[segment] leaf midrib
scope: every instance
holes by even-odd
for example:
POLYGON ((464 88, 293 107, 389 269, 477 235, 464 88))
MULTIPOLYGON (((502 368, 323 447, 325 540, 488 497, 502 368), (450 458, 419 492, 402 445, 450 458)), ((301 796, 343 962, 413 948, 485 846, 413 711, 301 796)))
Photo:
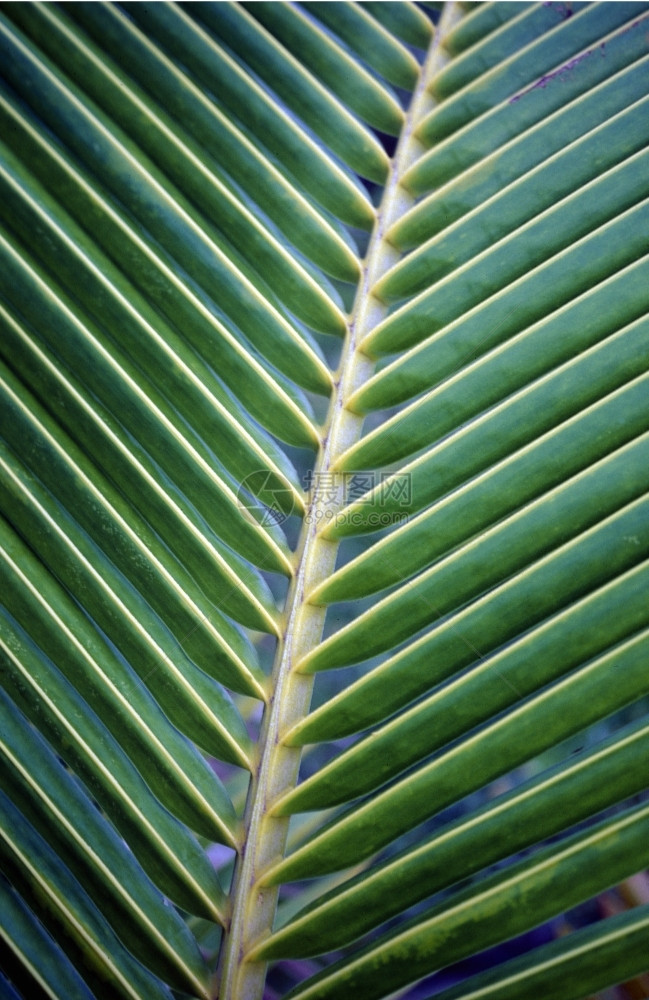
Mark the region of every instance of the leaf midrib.
MULTIPOLYGON (((259 760, 251 781, 245 815, 245 849, 236 864, 231 896, 232 919, 222 952, 219 974, 219 1000, 256 1000, 262 996, 265 978, 265 962, 246 962, 246 954, 254 944, 271 932, 279 892, 275 886, 261 888, 258 883, 263 871, 285 851, 289 819, 268 815, 274 800, 297 784, 301 751, 282 743, 284 735, 308 713, 314 677, 296 672, 296 665, 308 650, 319 644, 326 610, 307 603, 306 597, 333 572, 339 541, 328 541, 318 530, 318 520, 314 517, 319 501, 317 487, 309 501, 298 548, 297 567, 286 602, 283 635, 279 642, 271 678, 272 695, 259 738, 259 760)), ((338 458, 361 437, 363 419, 346 408, 347 399, 372 375, 375 363, 360 351, 358 346, 387 313, 387 307, 372 295, 373 287, 401 256, 385 239, 385 233, 415 202, 399 182, 424 149, 414 135, 417 123, 428 114, 434 103, 427 90, 430 81, 450 59, 437 42, 462 18, 459 3, 447 4, 437 33, 430 46, 405 121, 376 218, 346 336, 326 422, 322 430, 320 451, 314 471, 314 483, 320 475, 340 486, 343 480, 334 473, 338 458)))

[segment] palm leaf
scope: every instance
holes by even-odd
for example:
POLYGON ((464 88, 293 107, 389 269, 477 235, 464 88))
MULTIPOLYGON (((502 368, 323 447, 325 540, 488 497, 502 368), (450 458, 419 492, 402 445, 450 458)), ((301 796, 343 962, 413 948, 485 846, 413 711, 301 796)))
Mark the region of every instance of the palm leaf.
POLYGON ((583 905, 649 865, 648 587, 649 391, 649 73, 647 3, 526 4, 274 3, 7 4, 0 11, 1 554, 3 562, 0 822, 3 996, 297 998, 580 999, 646 971, 649 930, 646 902, 600 921, 582 920, 583 905), (560 938, 556 918, 577 908, 576 929, 560 938))

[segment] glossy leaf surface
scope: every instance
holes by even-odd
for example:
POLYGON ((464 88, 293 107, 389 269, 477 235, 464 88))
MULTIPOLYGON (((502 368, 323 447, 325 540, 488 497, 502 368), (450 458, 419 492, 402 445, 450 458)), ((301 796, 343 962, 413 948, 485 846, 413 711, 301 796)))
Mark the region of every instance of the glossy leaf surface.
POLYGON ((273 3, 18 3, 0 9, 0 640, 0 893, 3 903, 0 991, 10 1000, 124 998, 278 999, 580 1000, 647 971, 647 899, 630 888, 649 863, 649 279, 648 3, 273 3), (592 919, 617 884, 627 909, 592 919))

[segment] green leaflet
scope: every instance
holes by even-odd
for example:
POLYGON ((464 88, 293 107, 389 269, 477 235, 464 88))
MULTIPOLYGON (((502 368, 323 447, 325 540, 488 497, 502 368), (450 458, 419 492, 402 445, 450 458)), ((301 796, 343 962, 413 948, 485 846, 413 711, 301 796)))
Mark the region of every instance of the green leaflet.
MULTIPOLYGON (((73 688, 85 699, 127 752, 154 791, 170 810, 208 837, 222 833, 224 816, 234 823, 232 807, 215 777, 194 749, 170 726, 143 682, 115 651, 111 649, 57 582, 36 559, 12 530, 2 521, 2 565, 12 588, 6 599, 7 610, 27 632, 48 658, 61 664, 61 672, 73 688), (217 803, 223 815, 213 808, 217 803)), ((64 692, 68 685, 53 671, 51 676, 64 692)))
POLYGON ((35 12, 21 21, 20 11, 13 12, 15 17, 41 46, 113 117, 176 185, 190 203, 198 207, 200 214, 194 212, 197 223, 219 243, 225 237, 258 273, 264 274, 269 286, 284 304, 308 325, 328 333, 344 333, 344 317, 311 277, 269 232, 262 227, 254 216, 218 177, 204 165, 200 157, 177 139, 162 111, 158 109, 121 74, 117 66, 109 66, 101 52, 69 24, 59 18, 48 8, 38 8, 42 21, 35 12))
MULTIPOLYGON (((431 24, 421 10, 413 2, 397 3, 388 1, 379 3, 368 1, 363 4, 363 8, 379 21, 387 31, 408 44, 424 48, 431 43, 433 35, 431 24)), ((337 5, 342 8, 342 3, 337 5)))
POLYGON ((493 973, 471 978, 462 985, 461 991, 451 989, 435 994, 439 1000, 456 1000, 460 997, 470 1000, 485 1000, 497 996, 499 1000, 522 1000, 533 993, 542 995, 548 1000, 565 1000, 594 993, 616 983, 630 981, 645 970, 648 939, 649 912, 645 904, 624 913, 618 914, 599 924, 575 932, 538 950, 533 958, 509 962, 493 973))
POLYGON ((41 739, 31 733, 27 723, 4 694, 0 691, 0 713, 2 717, 2 733, 0 749, 4 757, 2 780, 4 788, 37 830, 47 838, 58 855, 70 868, 92 898, 96 900, 107 920, 134 954, 163 979, 192 992, 205 993, 207 970, 196 945, 186 926, 175 910, 165 904, 163 898, 144 877, 136 862, 110 827, 103 823, 87 798, 41 739))
MULTIPOLYGON (((6 689, 19 708, 35 723, 58 752, 83 779, 94 798, 98 800, 151 878, 172 899, 184 908, 222 922, 225 900, 218 880, 195 839, 186 828, 162 808, 117 743, 72 687, 62 679, 57 669, 11 617, 5 614, 2 623, 4 637, 0 648, 6 689)), ((226 828, 220 817, 220 838, 231 844, 235 843, 235 833, 226 828)))
MULTIPOLYGON (((160 487, 166 477, 152 475, 152 466, 136 461, 114 418, 107 414, 57 366, 55 357, 43 351, 9 317, 2 315, 5 343, 11 346, 12 362, 25 372, 32 370, 35 363, 39 365, 38 374, 35 378, 41 399, 46 399, 68 432, 76 436, 89 455, 94 456, 97 440, 102 442, 103 471, 116 479, 126 471, 132 487, 130 501, 138 505, 140 517, 159 533, 180 560, 189 550, 195 553, 194 579, 189 581, 180 568, 180 575, 200 613, 193 616, 193 630, 200 620, 205 630, 212 631, 212 623, 221 623, 215 641, 221 654, 208 671, 244 693, 259 694, 263 683, 256 656, 240 634, 222 615, 218 608, 222 605, 232 613, 243 596, 232 589, 223 549, 198 520, 189 518, 171 495, 160 487), (153 492, 146 488, 155 483, 153 492)), ((158 545, 153 541, 151 549, 167 559, 158 545)), ((185 632, 177 637, 184 643, 190 636, 185 632)), ((129 511, 128 517, 138 519, 137 513, 129 511)), ((178 560, 172 572, 177 575, 178 560)), ((117 498, 115 503, 124 510, 117 498)))
POLYGON ((485 880, 478 891, 472 887, 417 917, 391 939, 380 940, 350 960, 337 963, 289 994, 294 997, 341 998, 362 985, 364 997, 370 998, 384 997, 386 989, 393 990, 465 956, 536 926, 544 919, 631 874, 637 857, 649 858, 646 834, 649 807, 638 807, 600 824, 587 834, 570 839, 514 866, 504 877, 499 873, 485 880))
MULTIPOLYGON (((209 479, 215 505, 219 508, 222 537, 237 549, 251 529, 232 499, 232 480, 221 464, 232 465, 232 443, 229 449, 227 431, 217 459, 199 435, 184 426, 177 413, 178 406, 170 406, 147 373, 157 364, 169 365, 168 358, 156 358, 153 365, 145 349, 128 348, 134 340, 141 341, 152 332, 129 306, 129 290, 111 284, 105 277, 111 270, 109 262, 89 259, 74 251, 46 210, 39 210, 34 203, 25 207, 26 225, 18 227, 21 236, 32 229, 41 230, 44 240, 53 245, 53 253, 45 260, 69 288, 76 286, 77 296, 85 299, 91 314, 90 319, 72 310, 70 300, 64 293, 54 306, 48 302, 58 328, 68 324, 70 345, 62 354, 83 373, 82 357, 89 358, 85 382, 93 385, 93 368, 98 370, 95 383, 103 384, 105 401, 124 399, 123 413, 133 413, 132 423, 122 414, 122 422, 133 435, 139 438, 171 475, 179 476, 184 465, 192 468, 185 482, 194 483, 195 494, 187 490, 197 507, 202 492, 207 492, 209 479), (144 428, 153 421, 146 411, 153 412, 155 422, 166 422, 172 439, 163 453, 156 449, 155 436, 134 430, 134 422, 144 428), (169 464, 165 464, 165 452, 170 452, 169 464), (136 355, 134 365, 128 355, 136 355)), ((42 270, 31 268, 21 256, 19 246, 3 247, 8 272, 19 282, 32 285, 32 295, 37 300, 47 297, 42 270)), ((276 531, 265 543, 277 550, 267 561, 267 567, 287 571, 289 558, 282 535, 276 531)), ((249 457, 242 479, 269 461, 257 447, 255 458, 249 457)), ((188 405, 189 413, 199 426, 205 418, 204 410, 194 415, 188 405)), ((298 490, 293 486, 291 503, 302 503, 298 490)), ((15 185, 11 184, 9 198, 19 201, 15 185)), ((285 480, 281 480, 280 490, 292 492, 285 480)), ((254 536, 251 551, 256 552, 260 539, 254 536)), ((0 189, 8 178, 0 175, 0 189)), ((171 359, 175 367, 181 368, 181 363, 171 359)))
POLYGON ((225 183, 229 176, 259 204, 289 241, 327 273, 346 281, 355 281, 358 276, 359 265, 346 234, 338 232, 331 224, 284 176, 231 119, 174 62, 166 57, 118 8, 88 4, 76 4, 65 8, 67 13, 123 66, 127 61, 129 72, 157 103, 157 115, 173 115, 174 132, 180 129, 186 143, 210 157, 210 172, 222 176, 225 183))
POLYGON ((128 210, 159 240, 166 252, 186 270, 191 280, 200 284, 218 300, 222 300, 224 309, 270 360, 286 367, 288 376, 316 392, 327 392, 329 385, 328 371, 311 347, 236 265, 196 223, 153 174, 138 151, 133 152, 115 136, 116 127, 109 128, 96 111, 91 111, 71 84, 65 84, 39 54, 3 25, 0 31, 0 50, 5 56, 4 71, 10 82, 35 103, 34 111, 53 129, 57 130, 86 167, 97 174, 128 210), (267 332, 263 339, 259 334, 262 328, 267 332))
MULTIPOLYGON (((434 94, 439 99, 448 98, 472 83, 476 77, 480 77, 497 67, 515 53, 563 25, 568 19, 567 11, 557 5, 506 5, 515 15, 499 30, 494 30, 494 14, 490 18, 492 31, 483 29, 486 37, 474 39, 479 43, 462 52, 460 48, 463 31, 466 46, 467 26, 462 24, 445 43, 445 47, 456 54, 456 58, 439 73, 434 83, 434 94)), ((587 8, 589 4, 577 2, 570 7, 570 17, 575 15, 587 8)), ((534 76, 537 66, 531 66, 531 70, 534 76)), ((570 30, 571 41, 575 33, 570 30)))
MULTIPOLYGON (((542 660, 533 677, 516 677, 498 672, 495 691, 489 681, 483 687, 484 673, 479 666, 470 679, 463 677, 456 686, 451 685, 401 716, 384 730, 374 731, 365 742, 346 751, 302 785, 294 797, 299 801, 313 793, 320 808, 324 803, 318 800, 318 788, 324 789, 329 804, 349 799, 384 781, 456 736, 455 726, 482 722, 541 682, 542 678, 554 677, 556 662, 542 660), (505 688, 501 681, 506 675, 508 680, 505 688)), ((570 520, 549 495, 550 524, 522 527, 522 534, 530 538, 550 540, 553 534, 552 526, 561 521, 566 527, 570 520)), ((482 581, 485 593, 489 587, 482 572, 497 560, 486 546, 468 571, 472 587, 479 588, 482 581)), ((606 493, 604 482, 590 483, 586 488, 586 495, 603 501, 606 493)), ((571 499, 583 515, 588 505, 585 496, 578 491, 571 499)), ((454 584, 464 575, 461 554, 457 564, 452 558, 454 584)), ((510 526, 506 529, 511 546, 508 555, 516 551, 516 529, 510 526)), ((602 469, 603 481, 611 476, 614 483, 616 474, 606 461, 602 469)), ((451 595, 453 586, 442 574, 441 584, 451 595)), ((563 501, 571 497, 568 485, 561 495, 563 501)), ((631 465, 636 463, 633 448, 627 456, 631 465)), ((506 571, 507 563, 502 557, 498 569, 506 571)), ((503 545, 501 540, 497 549, 502 552, 503 545)), ((524 525, 527 519, 522 518, 519 524, 524 525)), ((488 533, 481 538, 487 541, 488 533)))
MULTIPOLYGON (((640 258, 647 249, 645 222, 648 204, 645 200, 591 232, 588 220, 579 224, 586 232, 576 244, 565 249, 561 242, 562 223, 555 229, 544 217, 528 224, 522 235, 517 233, 481 253, 480 259, 455 271, 392 315, 370 335, 364 348, 373 353, 390 353, 412 346, 461 317, 473 307, 489 299, 490 309, 481 310, 490 336, 492 327, 490 311, 497 311, 500 318, 498 334, 503 335, 503 327, 517 331, 525 328, 640 258), (549 226, 544 248, 537 249, 533 236, 527 241, 528 231, 545 225, 549 226), (567 273, 566 257, 578 271, 567 273)), ((570 226, 574 219, 567 213, 566 225, 570 226)))
POLYGON ((632 725, 586 753, 573 757, 454 823, 450 823, 424 841, 344 883, 340 888, 325 894, 262 943, 258 951, 266 957, 318 953, 342 947, 414 903, 563 830, 640 791, 646 784, 648 731, 646 723, 632 725))
MULTIPOLYGON (((472 74, 471 82, 451 95, 426 118, 418 130, 418 136, 428 146, 450 134, 496 105, 531 86, 539 86, 539 79, 544 81, 553 74, 560 77, 564 66, 568 74, 574 62, 599 54, 595 49, 603 36, 636 16, 642 9, 637 3, 623 3, 601 8, 588 4, 577 4, 574 17, 563 18, 559 9, 550 7, 550 15, 557 23, 555 27, 539 36, 534 33, 529 44, 519 49, 513 38, 507 47, 512 54, 485 73, 480 62, 472 74)), ((432 89, 436 96, 443 97, 453 90, 452 78, 455 72, 455 64, 446 71, 451 80, 445 89, 443 72, 439 74, 432 89)), ((527 15, 532 19, 538 12, 533 8, 528 8, 527 15)), ((470 61, 473 55, 467 55, 466 62, 470 61)))
POLYGON ((385 181, 389 166, 388 158, 376 138, 357 121, 295 61, 291 60, 273 36, 263 31, 242 5, 231 4, 224 7, 202 4, 188 6, 188 10, 207 26, 218 41, 223 43, 243 61, 247 68, 260 76, 301 120, 320 137, 328 147, 361 176, 380 183, 385 181))
POLYGON ((462 639, 483 654, 514 635, 525 623, 532 624, 588 591, 591 587, 638 563, 649 550, 642 528, 649 509, 649 495, 645 495, 607 518, 496 586, 492 578, 490 590, 462 591, 460 581, 456 592, 448 592, 443 572, 438 579, 435 567, 386 597, 328 638, 300 662, 299 669, 308 672, 342 666, 394 647, 426 627, 434 626, 438 629, 448 628, 450 612, 459 611, 452 626, 462 628, 462 639), (516 586, 517 600, 512 607, 507 596, 516 586), (614 548, 603 565, 600 561, 609 544, 614 548), (479 620, 481 625, 480 635, 474 628, 479 620), (470 597, 475 603, 465 604, 470 597))
MULTIPOLYGON (((491 780, 617 709, 647 694, 649 689, 641 663, 646 656, 649 633, 645 630, 516 709, 376 795, 335 819, 307 844, 297 849, 267 874, 265 878, 287 880, 338 870, 371 855, 409 829, 491 780), (619 665, 619 674, 611 671, 612 664, 619 665), (560 702, 563 714, 558 716, 560 702)), ((301 809, 299 788, 276 805, 275 810, 279 814, 301 809)), ((315 807, 313 800, 306 808, 315 807)))
MULTIPOLYGON (((484 504, 473 504, 460 520, 457 532, 467 538, 472 526, 487 524, 494 502, 502 513, 533 495, 543 483, 549 488, 614 447, 629 440, 647 428, 647 416, 641 404, 647 385, 647 376, 632 377, 647 367, 643 347, 647 337, 647 321, 641 320, 588 351, 546 380, 541 380, 531 393, 524 391, 470 423, 342 509, 337 518, 322 529, 324 537, 341 538, 351 534, 377 530, 382 515, 422 512, 422 520, 427 516, 427 506, 439 510, 437 503, 464 504, 464 496, 484 497, 484 504), (498 501, 491 490, 491 483, 513 483, 509 469, 525 470, 516 477, 516 487, 499 493, 498 501), (587 375, 585 383, 572 376, 577 370, 587 375), (563 395, 561 390, 570 385, 573 396, 563 395), (544 410, 542 404, 552 401, 552 409, 544 410), (524 412, 526 422, 516 420, 524 412), (410 485, 409 497, 404 486, 410 485)), ((419 518, 402 532, 418 531, 419 518)))
MULTIPOLYGON (((642 316, 645 306, 645 278, 648 259, 644 258, 610 280, 609 288, 618 280, 629 289, 629 313, 623 308, 617 313, 609 307, 596 313, 591 309, 605 289, 596 289, 552 314, 545 322, 533 323, 512 339, 499 345, 421 397, 369 434, 343 456, 339 465, 345 470, 380 467, 436 442, 471 418, 485 412, 487 419, 491 418, 488 408, 501 404, 514 408, 514 400, 534 414, 534 397, 553 394, 560 383, 573 383, 575 392, 583 399, 590 390, 575 383, 574 376, 580 366, 592 363, 593 356, 586 353, 587 349, 618 328, 618 320, 628 320, 637 325, 631 329, 642 338, 647 320, 642 316), (580 321, 592 316, 592 326, 580 324, 573 343, 564 336, 574 314, 580 321), (548 358, 539 356, 533 345, 548 330, 548 358), (465 382, 476 387, 475 395, 460 393, 457 387, 465 382), (432 415, 433 401, 440 404, 432 415), (423 421, 428 414, 431 421, 423 421)), ((570 400, 562 405, 559 400, 547 416, 540 410, 537 421, 556 418, 577 402, 570 400)), ((642 355, 635 363, 639 367, 644 359, 642 355)))
MULTIPOLYGON (((492 36, 504 25, 508 25, 508 34, 512 27, 508 22, 515 24, 519 19, 518 15, 525 14, 525 6, 518 0, 504 0, 500 4, 474 4, 465 17, 444 36, 443 43, 444 49, 455 57, 485 39, 491 44, 493 40, 492 36)), ((507 53, 508 45, 505 49, 503 54, 507 53)))
MULTIPOLYGON (((3 420, 8 440, 13 439, 18 449, 29 440, 33 445, 33 456, 48 454, 48 465, 41 473, 45 485, 61 498, 68 496, 83 527, 96 540, 102 539, 125 575, 146 590, 148 600, 190 655, 206 672, 251 695, 263 694, 263 681, 254 646, 209 603, 178 560, 173 559, 146 522, 75 445, 55 429, 47 414, 4 369, 3 373, 3 396, 6 414, 11 420, 3 420), (21 401, 30 404, 29 417, 21 401), (85 502, 83 506, 77 503, 82 495, 85 502), (117 540, 119 530, 124 534, 117 540)), ((12 338, 15 328, 6 325, 14 366, 22 343, 12 338)), ((51 407, 60 383, 46 383, 51 391, 45 395, 51 407)), ((69 396, 64 398, 68 412, 74 409, 69 396)), ((79 420, 88 413, 89 407, 79 413, 79 420)), ((101 440, 101 433, 96 433, 92 441, 101 440)), ((37 353, 34 360, 44 360, 37 353)))
MULTIPOLYGON (((419 232, 415 244, 416 250, 384 277, 374 292, 388 300, 404 298, 423 290, 504 236, 513 233, 531 219, 537 218, 536 225, 525 234, 524 242, 535 240, 543 230, 537 217, 547 210, 546 221, 555 229, 551 240, 546 229, 542 242, 561 250, 563 242, 571 245, 584 232, 591 231, 599 220, 607 221, 628 205, 639 201, 647 189, 642 185, 646 174, 647 155, 643 153, 649 139, 649 130, 646 126, 649 98, 637 102, 553 157, 546 158, 541 165, 479 207, 440 235, 424 242, 419 232), (592 211, 586 222, 583 207, 586 199, 592 211), (598 207, 592 215, 593 203, 598 207)), ((526 257, 528 269, 535 259, 526 257)), ((414 222, 419 217, 413 209, 414 222)))
POLYGON ((260 22, 295 55, 308 65, 313 73, 364 121, 378 129, 399 136, 404 120, 403 113, 396 99, 339 46, 334 44, 328 35, 318 30, 293 7, 267 6, 262 7, 243 3, 241 6, 260 22))
MULTIPOLYGON (((560 155, 565 148, 569 157, 586 142, 597 141, 608 120, 617 116, 646 95, 648 86, 645 60, 640 60, 611 78, 607 78, 580 98, 558 109, 528 130, 506 142, 457 178, 450 181, 419 202, 390 229, 390 240, 402 250, 416 247, 513 183, 524 180, 527 173, 544 164, 547 158, 554 164, 554 155, 560 155), (590 138, 590 130, 596 131, 590 138)), ((413 168, 410 183, 412 187, 427 157, 422 157, 413 168)), ((562 183, 556 174, 552 180, 562 183)))
MULTIPOLYGON (((428 511, 424 518, 403 527, 330 577, 308 599, 314 603, 326 603, 357 598, 404 581, 439 558, 445 556, 457 585, 464 575, 471 577, 471 587, 475 593, 494 584, 494 566, 498 565, 498 573, 504 575, 511 572, 534 552, 540 553, 561 541, 561 532, 576 532, 612 508, 606 504, 618 505, 649 488, 649 436, 645 435, 609 458, 588 468, 574 479, 569 479, 493 529, 486 528, 498 519, 482 505, 483 530, 478 542, 447 556, 456 538, 445 536, 443 515, 432 522, 428 511), (472 546, 476 555, 469 568, 463 557, 472 546), (507 533, 507 551, 503 554, 502 536, 507 533)), ((515 507, 517 498, 510 495, 509 502, 515 507)), ((458 529, 458 521, 453 517, 453 531, 458 529)), ((437 564, 437 572, 444 573, 443 565, 437 564)), ((469 533, 464 525, 462 542, 469 533)), ((497 510, 498 498, 493 500, 497 510)))
MULTIPOLYGON (((547 464, 536 468, 534 478, 552 474, 554 462, 565 455, 566 471, 583 468, 580 450, 580 405, 583 409, 586 428, 598 429, 589 439, 588 449, 599 449, 629 440, 647 427, 646 414, 643 404, 648 384, 647 375, 633 376, 647 368, 645 349, 627 356, 624 346, 628 332, 642 344, 646 343, 646 320, 641 320, 568 364, 468 423, 383 482, 364 498, 349 505, 333 525, 343 537, 358 523, 364 531, 375 530, 377 514, 403 513, 404 485, 410 486, 410 508, 420 509, 466 483, 467 491, 481 482, 471 483, 471 477, 490 470, 490 462, 497 463, 511 452, 525 458, 534 447, 535 434, 539 435, 538 447, 547 464), (553 447, 556 438, 563 439, 564 447, 558 454, 553 447), (586 375, 586 382, 574 377, 579 373, 586 375), (573 440, 573 428, 578 432, 573 440)), ((494 467, 499 472, 501 462, 494 467)))
MULTIPOLYGON (((199 442, 183 432, 182 423, 144 376, 117 352, 93 323, 84 323, 70 308, 70 302, 47 293, 43 276, 28 267, 12 248, 0 246, 0 254, 7 265, 7 279, 13 276, 15 285, 21 284, 21 291, 30 290, 33 298, 30 329, 34 330, 37 308, 52 318, 53 329, 45 341, 45 349, 56 350, 58 332, 66 331, 66 346, 60 350, 70 370, 77 371, 88 390, 94 390, 113 414, 120 417, 122 445, 129 440, 128 451, 139 458, 145 467, 158 469, 173 482, 182 482, 187 496, 184 505, 205 518, 208 508, 206 496, 209 492, 220 517, 219 535, 242 554, 255 552, 264 567, 288 574, 290 570, 289 554, 282 535, 276 531, 263 531, 261 526, 246 515, 237 501, 236 484, 199 442), (169 433, 167 446, 163 447, 155 430, 160 422, 169 433)), ((264 602, 264 587, 249 574, 250 588, 256 590, 255 600, 264 602)))
MULTIPOLYGON (((496 699, 508 701, 519 692, 526 692, 536 680, 528 675, 527 664, 534 660, 548 665, 537 676, 551 679, 557 662, 567 671, 600 651, 609 638, 620 640, 642 626, 645 620, 643 589, 649 580, 649 565, 644 562, 529 629, 509 644, 495 650, 478 667, 479 655, 472 642, 472 633, 455 629, 453 619, 388 658, 315 710, 285 735, 286 742, 300 744, 338 738, 375 724, 468 666, 477 668, 469 677, 430 696, 436 705, 447 698, 453 703, 457 693, 467 690, 481 696, 492 686, 489 678, 492 672, 499 678, 505 678, 506 691, 497 683, 496 699)), ((458 621, 471 623, 471 614, 466 613, 458 621)), ((425 701, 421 707, 422 716, 426 714, 429 704, 425 701)), ((475 611, 479 622, 480 601, 475 611)), ((469 707, 469 718, 473 716, 474 709, 469 707)))
POLYGON ((209 678, 191 663, 179 644, 171 638, 165 625, 150 610, 142 597, 115 567, 108 555, 99 548, 76 523, 72 515, 4 448, 0 454, 3 482, 1 494, 4 508, 17 531, 25 534, 30 524, 38 524, 37 554, 43 562, 70 589, 83 588, 83 607, 145 679, 150 677, 156 697, 180 731, 191 729, 190 720, 197 726, 200 737, 197 742, 216 755, 245 765, 248 761, 245 729, 225 693, 209 678), (124 618, 136 626, 120 641, 119 621, 124 618))
MULTIPOLYGON (((508 316, 480 336, 477 332, 477 310, 462 317, 406 353, 399 359, 378 372, 363 388, 354 402, 356 406, 367 407, 392 405, 428 388, 428 394, 417 401, 407 413, 426 406, 429 398, 437 399, 440 392, 453 393, 454 377, 471 379, 474 371, 483 371, 500 366, 502 390, 517 385, 515 373, 504 367, 503 362, 513 368, 525 359, 526 345, 541 335, 548 340, 548 362, 537 361, 530 374, 543 373, 553 361, 564 362, 572 356, 579 363, 579 348, 585 349, 619 329, 625 320, 637 322, 632 330, 642 336, 643 322, 640 318, 647 310, 646 273, 649 260, 643 257, 518 333, 516 314, 508 316), (610 297, 613 288, 620 290, 624 302, 617 310, 612 307, 610 297), (576 328, 574 343, 567 342, 566 329, 576 328), (438 371, 432 372, 432 358, 437 357, 438 371)), ((395 419, 374 434, 379 439, 381 432, 395 436, 399 420, 395 419)), ((493 386, 480 400, 498 400, 493 386)), ((475 412, 476 406, 465 405, 465 412, 475 412)), ((456 420, 463 412, 455 408, 456 420)))
POLYGON ((42 904, 51 927, 60 924, 59 941, 73 958, 83 955, 91 973, 96 975, 100 992, 106 995, 101 979, 108 980, 115 995, 135 1000, 166 998, 170 996, 169 990, 142 968, 121 945, 110 928, 97 912, 81 885, 70 878, 64 866, 43 838, 32 828, 6 796, 0 791, 0 848, 6 869, 23 894, 42 904))
POLYGON ((8 131, 13 134, 30 169, 50 191, 54 191, 77 221, 92 220, 93 237, 114 262, 128 269, 129 278, 156 309, 161 310, 169 324, 185 337, 188 343, 240 398, 252 415, 281 438, 299 446, 313 446, 317 441, 317 433, 310 420, 310 412, 304 398, 289 390, 278 374, 271 372, 249 346, 237 339, 225 317, 219 319, 191 290, 188 286, 141 237, 114 204, 101 197, 94 185, 48 138, 36 121, 0 93, 0 117, 8 131), (74 197, 66 196, 71 187, 74 197))
MULTIPOLYGON (((2 900, 3 926, 0 930, 7 952, 13 951, 24 967, 10 968, 13 982, 25 992, 33 990, 34 977, 56 998, 75 1000, 93 1000, 91 992, 73 965, 34 916, 16 891, 2 878, 0 882, 0 896, 2 900), (28 970, 34 971, 33 979, 28 970)), ((0 981, 7 1000, 19 1000, 20 996, 3 976, 0 981)), ((5 955, 5 964, 10 964, 5 955)))
MULTIPOLYGON (((388 80, 396 85, 412 89, 416 83, 418 72, 418 66, 411 54, 391 33, 382 29, 380 24, 367 14, 368 5, 354 5, 337 2, 331 3, 304 3, 304 7, 309 13, 338 34, 341 39, 366 62, 388 80)), ((372 15, 381 21, 375 11, 371 11, 372 15)), ((384 10, 387 5, 380 3, 380 9, 384 10)), ((399 23, 404 24, 403 17, 399 16, 399 23)), ((400 15, 406 7, 401 5, 400 15)), ((419 19, 415 17, 417 24, 419 19)))
POLYGON ((287 168, 290 174, 321 204, 348 224, 371 228, 374 216, 370 202, 360 186, 296 126, 291 118, 269 100, 265 93, 226 51, 218 46, 209 34, 179 9, 157 7, 143 14, 136 5, 124 5, 130 17, 161 44, 169 54, 185 65, 193 78, 210 92, 218 94, 219 100, 228 110, 228 116, 235 115, 287 168))
MULTIPOLYGON (((190 535, 195 546, 203 551, 203 561, 214 563, 219 579, 230 585, 226 592, 220 587, 215 602, 217 606, 224 602, 225 609, 238 617, 245 617, 248 623, 266 630, 275 631, 274 611, 268 589, 257 573, 245 565, 243 561, 214 538, 197 511, 181 497, 175 498, 159 487, 161 506, 174 509, 186 534, 190 535), (242 577, 246 580, 246 589, 236 594, 233 582, 242 577)), ((162 471, 124 430, 120 428, 118 433, 109 438, 107 451, 109 458, 107 464, 109 469, 124 460, 136 469, 137 474, 146 481, 174 483, 175 476, 166 477, 162 471)), ((86 353, 94 347, 91 339, 87 339, 79 329, 64 322, 71 317, 63 313, 63 329, 70 333, 82 333, 76 344, 91 379, 96 379, 109 401, 111 385, 119 393, 121 383, 112 377, 110 361, 105 368, 94 368, 86 353)), ((242 522, 244 518, 242 511, 236 508, 233 495, 230 500, 230 513, 242 522)), ((249 526, 258 534, 263 532, 257 524, 249 526)), ((161 441, 154 441, 154 449, 162 449, 161 441)), ((155 511, 147 511, 149 518, 155 518, 155 511)), ((149 414, 151 433, 154 424, 149 414)), ((170 471, 180 474, 182 468, 170 471)), ((135 388, 135 400, 140 392, 135 388)), ((140 433, 146 438, 140 423, 140 433)), ((203 493, 203 505, 207 502, 203 493)))
MULTIPOLYGON (((635 8, 633 19, 619 28, 615 26, 597 40, 600 48, 587 49, 567 65, 565 73, 561 73, 561 63, 556 63, 558 87, 541 85, 539 79, 526 89, 511 94, 507 100, 495 105, 444 141, 435 144, 428 154, 420 159, 405 178, 405 183, 411 184, 414 192, 421 193, 449 180, 497 150, 509 140, 525 134, 526 130, 542 122, 544 118, 573 101, 579 106, 590 90, 647 55, 644 37, 646 8, 632 4, 635 8)), ((483 9, 492 16, 493 7, 485 5, 483 9)), ((468 20, 474 20, 478 28, 479 12, 468 20)), ((506 5, 495 5, 505 11, 506 5)))

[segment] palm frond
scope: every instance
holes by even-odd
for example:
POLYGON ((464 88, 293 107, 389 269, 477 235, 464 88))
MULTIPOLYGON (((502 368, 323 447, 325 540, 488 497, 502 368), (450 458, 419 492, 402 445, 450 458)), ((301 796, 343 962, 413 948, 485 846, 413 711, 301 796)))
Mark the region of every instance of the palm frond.
POLYGON ((647 903, 520 951, 529 932, 558 918, 649 865, 648 584, 649 531, 649 88, 646 3, 446 3, 440 13, 412 3, 240 3, 6 4, 0 11, 0 292, 2 638, 0 849, 3 863, 2 986, 8 997, 221 997, 523 999, 578 1000, 647 970, 647 903))

